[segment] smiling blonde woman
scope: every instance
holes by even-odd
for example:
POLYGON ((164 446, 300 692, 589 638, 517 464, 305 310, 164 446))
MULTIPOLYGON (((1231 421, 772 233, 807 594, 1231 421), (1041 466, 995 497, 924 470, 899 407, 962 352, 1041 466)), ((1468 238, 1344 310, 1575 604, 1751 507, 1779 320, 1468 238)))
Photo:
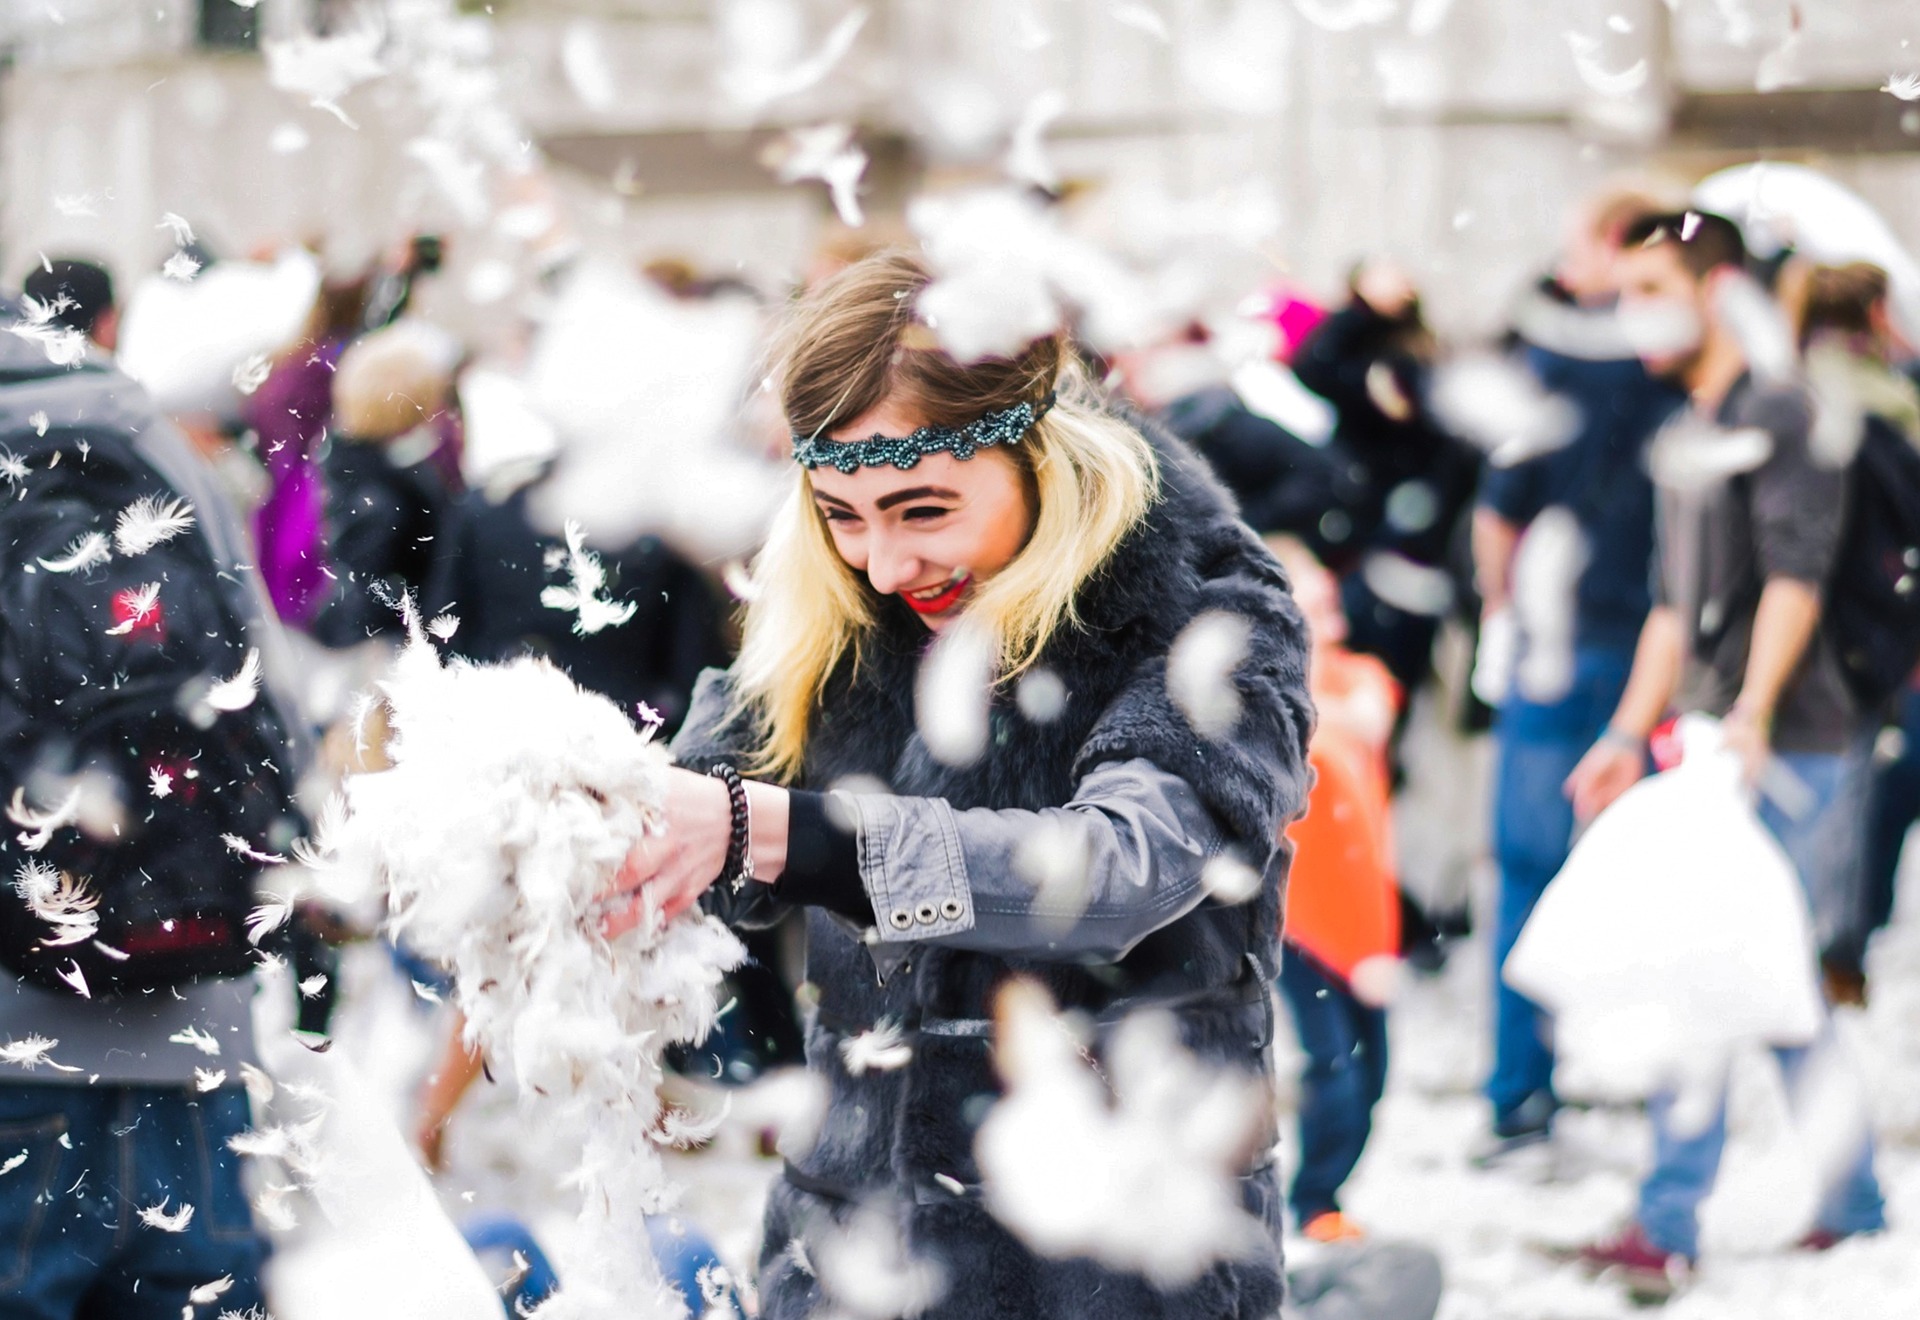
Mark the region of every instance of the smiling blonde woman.
MULTIPOLYGON (((1006 359, 956 363, 914 311, 930 276, 914 257, 885 253, 848 268, 795 308, 782 341, 779 376, 797 464, 795 488, 756 564, 740 659, 704 677, 675 749, 665 832, 631 857, 618 884, 678 911, 698 901, 742 926, 806 909, 810 981, 820 991, 807 1052, 830 1097, 818 1140, 790 1164, 769 1200, 761 1265, 762 1315, 793 1320, 833 1310, 800 1250, 863 1205, 883 1205, 913 1252, 935 1262, 948 1284, 932 1320, 1152 1316, 1215 1320, 1275 1316, 1281 1297, 1280 1200, 1269 1144, 1246 1153, 1243 1205, 1270 1230, 1271 1251, 1214 1265, 1173 1291, 1083 1260, 1045 1260, 1024 1247, 982 1205, 972 1135, 997 1094, 989 1031, 996 991, 1014 975, 1027 975, 1094 1022, 1093 1058, 1126 1013, 1159 1006, 1178 1016, 1186 1045, 1214 1063, 1262 1076, 1270 1070, 1271 997, 1287 851, 1275 841, 1304 803, 1310 722, 1304 631, 1279 568, 1184 446, 1105 408, 1057 336, 1006 359), (936 758, 914 722, 915 682, 934 636, 960 625, 988 638, 997 673, 978 754, 936 758), (1212 610, 1235 614, 1248 629, 1248 656, 1229 677, 1240 714, 1229 730, 1197 731, 1168 694, 1168 650, 1191 621, 1212 610), (1065 831, 1075 839, 1085 904, 1063 914, 1016 863, 1024 844, 1065 831), (902 1033, 912 1055, 900 1068, 849 1068, 842 1044, 883 1024, 902 1033), (1229 853, 1262 877, 1254 896, 1236 905, 1210 898, 1201 871, 1229 853)), ((609 924, 632 922, 638 898, 609 924)))

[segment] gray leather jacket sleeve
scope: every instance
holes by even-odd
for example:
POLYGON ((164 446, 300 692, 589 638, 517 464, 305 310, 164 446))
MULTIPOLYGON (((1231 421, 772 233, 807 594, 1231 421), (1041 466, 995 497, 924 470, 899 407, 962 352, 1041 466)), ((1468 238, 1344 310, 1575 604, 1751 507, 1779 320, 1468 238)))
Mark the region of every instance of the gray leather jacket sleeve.
POLYGON ((876 915, 877 944, 933 944, 1005 955, 1118 959, 1143 937, 1191 912, 1205 898, 1201 870, 1225 846, 1220 829, 1189 784, 1143 759, 1100 764, 1083 778, 1068 805, 1037 811, 980 809, 956 811, 943 799, 835 793, 856 824, 861 879, 876 915))

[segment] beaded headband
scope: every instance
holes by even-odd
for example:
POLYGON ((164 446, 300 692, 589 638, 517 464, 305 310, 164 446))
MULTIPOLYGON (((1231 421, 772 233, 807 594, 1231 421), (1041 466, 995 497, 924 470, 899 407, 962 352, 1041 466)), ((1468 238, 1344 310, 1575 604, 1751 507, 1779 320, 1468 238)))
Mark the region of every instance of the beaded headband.
POLYGON ((1056 401, 1051 392, 1038 402, 1023 401, 1008 408, 988 412, 961 427, 925 426, 904 437, 873 436, 865 440, 835 441, 795 434, 792 438, 794 459, 808 471, 826 465, 849 474, 864 466, 890 465, 908 470, 929 454, 946 452, 961 460, 969 459, 982 448, 1019 442, 1056 401))

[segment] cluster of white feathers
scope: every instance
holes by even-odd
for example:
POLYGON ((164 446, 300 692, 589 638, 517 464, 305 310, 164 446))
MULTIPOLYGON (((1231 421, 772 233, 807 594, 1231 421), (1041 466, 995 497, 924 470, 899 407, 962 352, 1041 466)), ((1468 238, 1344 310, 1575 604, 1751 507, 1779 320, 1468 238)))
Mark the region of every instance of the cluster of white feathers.
POLYGON ((634 845, 659 824, 668 755, 609 701, 581 690, 544 661, 523 660, 502 666, 443 665, 418 630, 383 689, 390 707, 392 769, 351 779, 322 829, 318 860, 335 883, 383 886, 395 936, 451 970, 470 1042, 516 1083, 527 1105, 581 1137, 582 1159, 571 1180, 583 1193, 581 1264, 539 1313, 546 1320, 679 1316, 683 1305, 644 1251, 643 1215, 668 1209, 673 1195, 658 1150, 702 1140, 718 1122, 661 1105, 662 1053, 673 1043, 702 1040, 717 1019, 716 988, 744 951, 724 925, 696 913, 665 922, 649 910, 638 928, 610 941, 600 931, 601 898, 634 845))
POLYGON ((1104 1074, 1091 1062, 1080 1021, 1060 1013, 1037 982, 1012 981, 996 1002, 996 1059, 1008 1091, 983 1122, 974 1146, 989 1210, 1031 1249, 1047 1257, 1088 1257, 1111 1269, 1140 1273, 1164 1288, 1188 1284, 1220 1261, 1250 1257, 1271 1248, 1267 1230, 1244 1210, 1239 1175, 1266 1140, 1269 1106, 1261 1080, 1252 1074, 1210 1068, 1181 1047, 1177 1022, 1169 1013, 1150 1011, 1132 1014, 1117 1027, 1104 1057, 1104 1074))

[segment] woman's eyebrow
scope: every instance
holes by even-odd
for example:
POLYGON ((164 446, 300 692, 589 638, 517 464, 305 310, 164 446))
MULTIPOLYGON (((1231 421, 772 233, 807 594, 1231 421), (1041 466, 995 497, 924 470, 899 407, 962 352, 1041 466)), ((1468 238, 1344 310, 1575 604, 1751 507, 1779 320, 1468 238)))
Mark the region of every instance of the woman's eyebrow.
POLYGON ((876 509, 883 512, 898 505, 920 499, 934 499, 959 500, 958 492, 948 488, 932 486, 920 486, 892 492, 875 500, 876 509))

